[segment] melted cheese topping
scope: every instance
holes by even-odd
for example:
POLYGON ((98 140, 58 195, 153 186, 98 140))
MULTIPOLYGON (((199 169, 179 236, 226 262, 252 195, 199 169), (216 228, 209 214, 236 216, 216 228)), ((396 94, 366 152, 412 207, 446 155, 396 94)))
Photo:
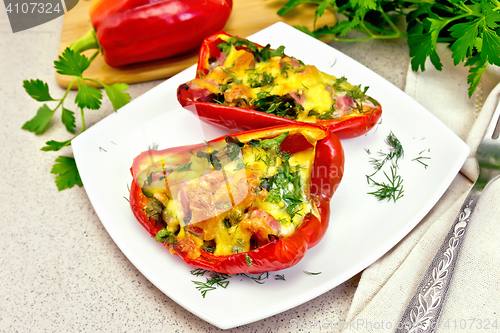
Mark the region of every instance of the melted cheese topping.
POLYGON ((359 86, 353 86, 343 78, 339 79, 333 76, 320 71, 314 65, 305 65, 293 58, 286 56, 273 56, 266 60, 256 61, 253 53, 246 49, 237 49, 232 44, 227 53, 223 65, 212 66, 210 71, 206 76, 192 80, 195 87, 204 89, 215 95, 223 96, 222 100, 218 97, 217 102, 232 106, 252 107, 257 110, 301 121, 308 122, 338 118, 354 113, 363 113, 370 112, 374 106, 371 98, 366 98, 359 86), (293 111, 276 110, 272 109, 285 99, 289 109, 292 107, 293 111), (276 97, 274 101, 264 100, 272 96, 276 97))
POLYGON ((220 158, 220 169, 215 170, 207 158, 192 155, 187 163, 177 168, 166 177, 169 190, 155 192, 154 197, 163 203, 162 217, 168 231, 176 235, 177 243, 188 251, 191 257, 196 258, 202 249, 212 252, 216 255, 226 255, 249 251, 268 242, 270 234, 281 238, 290 236, 301 223, 306 215, 310 213, 316 214, 316 211, 309 201, 306 184, 310 182, 310 175, 315 153, 314 146, 284 159, 282 154, 256 146, 245 145, 237 154, 233 154, 232 159, 220 158))

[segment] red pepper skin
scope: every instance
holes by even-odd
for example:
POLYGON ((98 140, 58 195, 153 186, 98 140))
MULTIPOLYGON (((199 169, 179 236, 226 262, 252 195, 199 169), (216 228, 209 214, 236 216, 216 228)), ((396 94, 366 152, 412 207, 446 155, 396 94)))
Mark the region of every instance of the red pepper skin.
MULTIPOLYGON (((311 124, 281 117, 254 110, 250 108, 238 107, 234 107, 195 100, 186 84, 179 85, 177 93, 178 100, 181 105, 192 112, 196 112, 201 119, 214 125, 232 129, 249 130, 273 126, 300 124, 311 124)), ((320 120, 313 124, 326 128, 333 132, 341 139, 346 139, 360 136, 368 132, 380 119, 382 112, 382 107, 378 105, 365 114, 352 114, 335 119, 327 120, 320 120)), ((220 36, 232 36, 222 31, 204 39, 199 55, 196 78, 199 78, 207 74, 209 70, 209 58, 218 58, 221 52, 216 46, 224 41, 220 36)))
POLYGON ((92 25, 95 30, 107 64, 113 67, 117 67, 177 56, 196 50, 202 43, 204 38, 222 29, 229 18, 232 8, 232 0, 162 0, 158 1, 150 0, 95 0, 91 6, 89 12, 92 25))
MULTIPOLYGON (((262 139, 275 137, 286 132, 290 133, 282 144, 282 150, 289 151, 309 143, 299 140, 295 133, 306 133, 317 139, 316 144, 316 152, 311 174, 311 179, 309 188, 311 200, 315 203, 319 213, 319 218, 314 215, 306 216, 297 230, 289 236, 281 239, 273 238, 266 244, 252 251, 224 256, 216 256, 211 253, 201 250, 201 254, 197 259, 192 259, 173 245, 166 245, 172 253, 180 256, 187 263, 196 267, 212 271, 229 274, 246 273, 260 273, 280 270, 291 267, 299 262, 304 256, 308 249, 318 244, 323 237, 328 227, 329 221, 329 203, 343 176, 344 154, 340 140, 331 132, 316 126, 296 124, 292 126, 281 126, 231 134, 243 142, 258 138, 262 139)), ((130 204, 135 217, 151 235, 155 236, 162 226, 156 226, 153 218, 149 221, 143 209, 148 199, 143 195, 140 186, 133 180, 130 195, 130 204)), ((157 161, 164 157, 183 151, 202 146, 202 145, 173 148, 160 151, 152 151, 144 152, 135 158, 131 170, 133 176, 139 174, 147 163, 152 158, 157 161)), ((224 141, 224 137, 210 141, 210 143, 224 141)))

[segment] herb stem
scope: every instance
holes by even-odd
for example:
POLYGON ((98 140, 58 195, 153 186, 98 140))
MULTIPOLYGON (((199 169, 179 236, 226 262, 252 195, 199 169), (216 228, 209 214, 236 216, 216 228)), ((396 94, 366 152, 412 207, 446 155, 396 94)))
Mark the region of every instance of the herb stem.
POLYGON ((438 43, 451 43, 455 41, 456 41, 456 39, 451 37, 438 37, 437 40, 438 43))
MULTIPOLYGON (((61 121, 69 133, 75 134, 76 130, 75 117, 75 112, 64 107, 64 102, 71 90, 76 88, 78 91, 75 98, 75 103, 80 110, 82 123, 80 131, 70 139, 65 141, 48 140, 45 147, 41 147, 41 151, 58 151, 71 145, 72 140, 87 129, 85 122, 84 109, 99 109, 101 105, 102 93, 96 89, 87 85, 83 76, 84 71, 89 67, 93 59, 99 54, 99 50, 94 53, 90 59, 79 52, 99 47, 94 33, 92 31, 86 35, 85 40, 80 40, 76 43, 72 44, 72 48, 67 47, 53 64, 58 74, 62 75, 71 76, 71 80, 62 98, 58 99, 51 98, 48 85, 40 79, 23 81, 23 87, 32 98, 40 102, 49 101, 58 101, 57 105, 53 110, 45 103, 33 118, 25 123, 21 128, 37 134, 43 133, 46 129, 58 108, 62 108, 61 121)), ((50 173, 57 175, 55 181, 59 191, 76 185, 83 186, 74 158, 59 156, 50 173)), ((124 91, 129 87, 125 84, 114 84, 110 86, 102 84, 115 111, 130 101, 130 95, 124 91)), ((98 82, 90 79, 89 81, 98 82)))
POLYGON ((369 36, 370 40, 371 39, 375 38, 375 36, 365 25, 363 20, 361 20, 360 23, 361 29, 362 27, 361 31, 362 31, 369 36))
POLYGON ((101 86, 102 88, 103 84, 102 83, 96 80, 89 78, 83 78, 83 80, 90 81, 95 83, 101 86))
POLYGON ((388 24, 391 27, 398 37, 400 36, 400 31, 388 16, 384 10, 379 5, 378 10, 384 18, 385 20, 388 24))
POLYGON ((364 22, 364 24, 372 30, 378 32, 378 33, 387 35, 394 36, 394 38, 400 37, 402 34, 403 33, 399 32, 396 34, 389 34, 392 32, 386 29, 380 28, 376 26, 372 25, 368 23, 364 22))
POLYGON ((90 61, 91 63, 100 52, 99 49, 97 50, 96 51, 90 58, 90 61))
POLYGON ((74 76, 67 88, 65 93, 61 99, 60 98, 59 102, 56 107, 53 111, 55 112, 63 103, 69 92, 71 90, 74 83, 76 79, 74 76))
POLYGON ((464 3, 452 3, 453 5, 459 9, 468 13, 468 15, 474 15, 474 12, 463 4, 464 3))
POLYGON ((329 35, 331 36, 329 37, 331 41, 346 42, 357 42, 370 40, 375 39, 392 39, 400 37, 395 34, 393 35, 370 35, 369 37, 359 38, 355 38, 351 39, 347 38, 339 38, 333 35, 329 35))
POLYGON ((82 129, 81 129, 80 133, 84 132, 86 129, 85 118, 84 113, 84 109, 82 108, 80 108, 81 112, 82 125, 82 129))
POLYGON ((316 34, 317 37, 327 37, 330 41, 347 42, 357 42, 370 40, 375 39, 387 39, 408 38, 407 34, 403 33, 396 27, 397 31, 393 32, 382 28, 377 27, 365 22, 360 23, 363 29, 355 28, 353 29, 365 34, 368 37, 356 38, 339 38, 333 33, 316 34), (375 35, 372 31, 379 33, 375 35))

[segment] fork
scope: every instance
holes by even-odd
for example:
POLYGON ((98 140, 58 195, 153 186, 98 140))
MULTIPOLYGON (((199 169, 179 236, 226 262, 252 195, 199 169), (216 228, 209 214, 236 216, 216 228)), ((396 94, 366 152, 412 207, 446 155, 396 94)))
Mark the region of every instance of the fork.
POLYGON ((470 220, 483 189, 500 175, 500 142, 499 138, 500 128, 500 103, 491 120, 484 137, 477 150, 476 155, 479 168, 479 177, 471 189, 460 210, 456 219, 420 282, 413 296, 407 306, 398 324, 395 333, 433 332, 437 329, 438 321, 449 287, 470 220))

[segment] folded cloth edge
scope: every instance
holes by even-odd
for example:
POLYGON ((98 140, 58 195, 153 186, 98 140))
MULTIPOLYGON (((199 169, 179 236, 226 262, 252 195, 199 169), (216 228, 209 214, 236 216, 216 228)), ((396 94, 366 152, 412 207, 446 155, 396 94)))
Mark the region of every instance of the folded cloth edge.
MULTIPOLYGON (((357 317, 371 301, 400 267, 413 248, 426 233, 432 224, 429 220, 440 216, 438 212, 443 212, 459 203, 455 203, 470 187, 471 182, 477 178, 478 172, 475 156, 475 152, 490 120, 498 101, 498 95, 500 95, 500 84, 493 89, 494 85, 500 81, 500 68, 491 65, 485 74, 479 88, 470 100, 458 106, 470 114, 468 118, 473 117, 473 123, 465 132, 462 128, 459 136, 469 145, 472 151, 457 178, 469 178, 470 182, 463 179, 456 179, 450 188, 436 206, 420 224, 404 239, 383 257, 374 263, 363 272, 346 320, 350 321, 357 317), (483 104, 483 97, 485 93, 489 94, 487 99, 483 104), (486 112, 478 112, 478 109, 489 110, 486 112)), ((460 94, 467 94, 466 80, 467 72, 465 68, 458 67, 448 62, 443 73, 430 69, 426 72, 413 72, 409 66, 405 91, 412 97, 425 106, 433 113, 443 109, 443 105, 434 104, 429 107, 422 103, 421 87, 425 87, 435 89, 432 84, 436 85, 436 80, 448 81, 443 84, 455 95, 460 94)), ((446 94, 440 93, 440 97, 445 109, 450 104, 446 94)), ((442 48, 445 52, 450 51, 442 48)))

